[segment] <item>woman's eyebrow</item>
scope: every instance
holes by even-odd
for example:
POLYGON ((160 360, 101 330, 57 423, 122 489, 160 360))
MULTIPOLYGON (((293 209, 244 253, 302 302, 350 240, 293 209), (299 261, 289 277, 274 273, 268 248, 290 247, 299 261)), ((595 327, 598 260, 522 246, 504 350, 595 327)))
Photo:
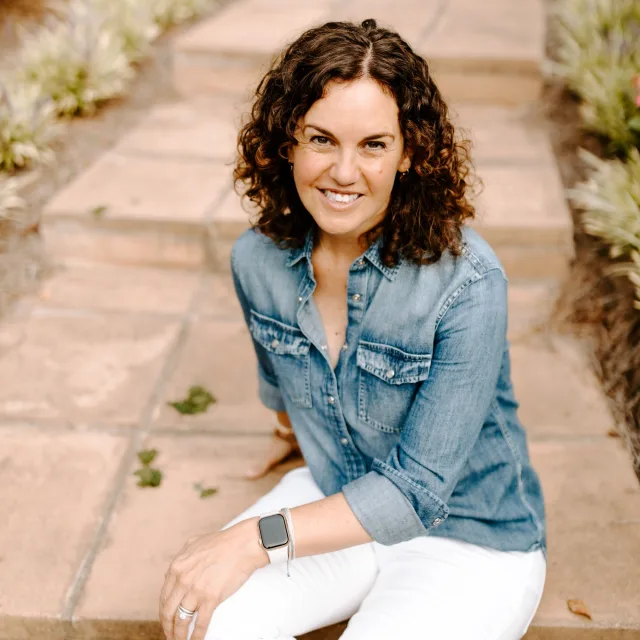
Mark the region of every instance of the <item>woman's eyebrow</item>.
MULTIPOLYGON (((363 138, 362 142, 368 141, 384 137, 389 137, 395 140, 395 136, 391 133, 387 132, 383 132, 375 134, 363 138)), ((328 137, 335 138, 333 134, 326 130, 316 125, 310 123, 305 125, 303 132, 307 127, 311 127, 315 129, 328 137)))

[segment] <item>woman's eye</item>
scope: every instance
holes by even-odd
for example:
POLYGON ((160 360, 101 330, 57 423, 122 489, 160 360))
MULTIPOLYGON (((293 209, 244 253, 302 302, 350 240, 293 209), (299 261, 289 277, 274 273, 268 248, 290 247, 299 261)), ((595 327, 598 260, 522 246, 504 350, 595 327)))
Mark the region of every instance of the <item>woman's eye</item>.
POLYGON ((329 141, 328 137, 323 136, 312 136, 311 141, 321 145, 323 146, 327 144, 329 141))
POLYGON ((378 150, 385 149, 387 145, 383 142, 379 141, 371 141, 366 143, 369 149, 374 150, 378 150))

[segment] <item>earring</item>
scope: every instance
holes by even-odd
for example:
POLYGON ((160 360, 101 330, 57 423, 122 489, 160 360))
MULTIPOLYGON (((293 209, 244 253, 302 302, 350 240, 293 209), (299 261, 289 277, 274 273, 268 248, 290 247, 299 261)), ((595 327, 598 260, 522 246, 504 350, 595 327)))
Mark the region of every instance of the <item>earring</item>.
POLYGON ((293 172, 293 166, 294 166, 292 162, 289 162, 291 172, 293 172))

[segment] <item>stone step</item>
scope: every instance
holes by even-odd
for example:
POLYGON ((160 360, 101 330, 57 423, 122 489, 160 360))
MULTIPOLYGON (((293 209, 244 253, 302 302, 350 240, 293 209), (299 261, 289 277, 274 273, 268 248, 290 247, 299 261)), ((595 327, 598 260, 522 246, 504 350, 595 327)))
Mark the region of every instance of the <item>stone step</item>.
POLYGON ((542 84, 540 65, 544 58, 545 13, 542 0, 491 0, 481 3, 470 0, 351 0, 339 2, 328 0, 300 3, 293 0, 238 0, 213 16, 190 29, 176 39, 173 46, 174 84, 186 98, 205 93, 247 95, 254 89, 276 54, 306 29, 331 20, 349 20, 358 22, 374 17, 379 24, 398 31, 418 53, 426 58, 445 99, 503 104, 519 104, 537 100, 542 84))
MULTIPOLYGON (((0 520, 0 547, 12 553, 0 553, 0 640, 90 638, 163 640, 157 617, 159 591, 169 562, 190 535, 218 528, 270 489, 296 460, 255 483, 240 477, 248 464, 261 456, 269 437, 269 413, 256 398, 255 357, 228 275, 89 263, 70 263, 56 269, 38 294, 27 299, 0 326, 0 512, 11 516, 0 520), (194 382, 212 391, 218 401, 204 414, 184 417, 166 404, 182 397, 194 382), (137 488, 135 451, 154 447, 160 452, 154 465, 163 470, 163 484, 157 489, 137 488), (198 482, 220 489, 216 495, 201 501, 192 486, 198 482)), ((531 640, 628 639, 640 629, 640 611, 637 606, 638 563, 634 563, 640 531, 640 490, 620 441, 605 437, 612 424, 606 404, 577 341, 544 331, 554 294, 544 283, 509 286, 509 334, 514 385, 520 403, 519 414, 528 431, 532 456, 543 483, 549 523, 549 562, 546 592, 527 638, 531 640), (591 622, 568 612, 567 599, 583 598, 594 616, 591 622)), ((306 640, 337 639, 340 626, 306 635, 306 640)))
MULTIPOLYGON (((55 195, 43 211, 42 232, 55 261, 71 258, 109 263, 194 268, 204 265, 215 271, 228 269, 229 251, 234 240, 249 225, 249 217, 232 188, 231 165, 234 157, 235 133, 243 114, 234 100, 204 101, 163 105, 156 108, 113 149, 55 195)), ((477 218, 471 224, 488 240, 504 264, 509 276, 516 279, 562 279, 573 252, 572 226, 555 163, 546 135, 524 108, 453 105, 453 119, 472 139, 477 172, 485 186, 477 201, 477 218)))

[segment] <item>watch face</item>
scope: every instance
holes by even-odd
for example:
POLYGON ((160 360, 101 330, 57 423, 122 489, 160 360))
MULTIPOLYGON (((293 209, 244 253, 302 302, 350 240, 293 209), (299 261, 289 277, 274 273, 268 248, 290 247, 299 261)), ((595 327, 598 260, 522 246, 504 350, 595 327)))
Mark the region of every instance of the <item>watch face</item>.
POLYGON ((266 549, 270 549, 282 546, 288 543, 288 536, 285 519, 282 514, 275 514, 261 518, 258 522, 262 544, 266 549))

